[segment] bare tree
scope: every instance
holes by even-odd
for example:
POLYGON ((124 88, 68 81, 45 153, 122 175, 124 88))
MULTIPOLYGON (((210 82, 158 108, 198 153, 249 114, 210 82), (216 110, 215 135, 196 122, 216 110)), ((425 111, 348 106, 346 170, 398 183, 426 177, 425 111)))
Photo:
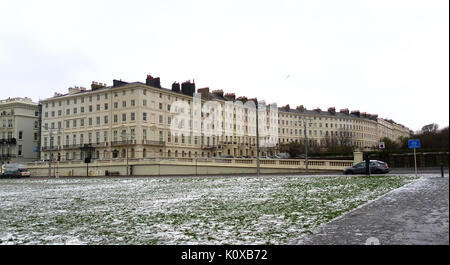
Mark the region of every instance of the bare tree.
POLYGON ((340 129, 336 131, 332 131, 323 138, 321 142, 323 148, 328 152, 349 152, 353 151, 353 136, 351 132, 349 130, 341 128, 342 129, 340 129))

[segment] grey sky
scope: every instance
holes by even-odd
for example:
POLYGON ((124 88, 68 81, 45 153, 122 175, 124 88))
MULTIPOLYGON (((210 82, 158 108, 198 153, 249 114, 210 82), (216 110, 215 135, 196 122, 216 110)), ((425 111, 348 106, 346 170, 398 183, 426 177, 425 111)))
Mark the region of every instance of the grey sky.
POLYGON ((449 124, 449 0, 331 1, 101 1, 0 1, 0 98, 29 96, 35 101, 53 96, 54 91, 66 93, 68 87, 75 85, 89 87, 92 80, 112 84, 112 79, 143 82, 147 73, 161 77, 163 87, 170 87, 173 82, 195 79, 197 88, 208 87, 235 93, 239 96, 255 97, 282 105, 328 108, 332 106, 376 114, 384 118, 390 118, 416 131, 427 123, 436 122, 442 127, 449 124))

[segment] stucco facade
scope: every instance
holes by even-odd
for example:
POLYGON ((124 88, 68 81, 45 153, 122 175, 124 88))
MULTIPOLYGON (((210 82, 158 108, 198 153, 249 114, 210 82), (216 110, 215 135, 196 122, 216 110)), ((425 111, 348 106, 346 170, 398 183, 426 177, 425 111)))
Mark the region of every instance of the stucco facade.
MULTIPOLYGON (((88 146, 91 151, 91 156, 96 159, 174 157, 216 157, 220 156, 251 157, 256 155, 256 113, 249 108, 229 104, 238 102, 247 103, 256 102, 256 99, 236 98, 234 94, 224 94, 222 90, 211 91, 207 88, 198 89, 196 94, 200 107, 196 105, 194 96, 195 84, 188 82, 182 83, 182 88, 176 83, 169 89, 161 88, 158 80, 148 75, 146 83, 135 82, 131 83, 115 80, 113 86, 108 86, 94 82, 89 90, 82 88, 70 88, 67 94, 57 94, 51 98, 42 100, 42 131, 41 142, 42 148, 41 159, 57 158, 61 161, 84 159, 87 153, 80 148, 88 146), (217 103, 211 112, 201 113, 208 101, 217 103), (181 133, 177 135, 171 131, 173 123, 179 124, 181 133), (216 134, 203 133, 203 129, 215 129, 216 134), (184 120, 177 117, 187 114, 191 119, 184 120)), ((390 122, 388 127, 375 115, 345 110, 335 111, 307 110, 303 108, 291 109, 286 107, 273 109, 268 106, 259 114, 260 127, 263 123, 267 129, 277 129, 261 137, 276 138, 275 145, 261 147, 261 155, 275 155, 278 151, 278 145, 294 141, 304 141, 305 123, 308 140, 313 144, 321 145, 326 137, 347 137, 353 146, 362 150, 377 145, 382 136, 394 138, 409 133, 400 125, 390 122)))
POLYGON ((39 106, 30 99, 26 98, 10 98, 0 101, 0 155, 2 163, 15 163, 35 161, 39 159, 39 149, 38 147, 40 138, 39 133, 39 106))

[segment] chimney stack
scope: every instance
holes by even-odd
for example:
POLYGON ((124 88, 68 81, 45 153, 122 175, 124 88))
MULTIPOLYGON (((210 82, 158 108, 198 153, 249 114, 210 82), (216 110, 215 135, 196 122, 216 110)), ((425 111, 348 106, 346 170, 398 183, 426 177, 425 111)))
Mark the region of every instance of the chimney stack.
POLYGON ((113 82, 113 87, 123 86, 124 85, 128 84, 128 83, 121 80, 118 80, 114 79, 113 82))
POLYGON ((248 98, 244 96, 241 96, 236 99, 239 101, 241 101, 244 105, 248 100, 248 98))
POLYGON ((195 93, 195 84, 194 82, 186 81, 187 82, 183 82, 181 86, 181 92, 184 94, 191 96, 195 93))
POLYGON ((201 94, 203 98, 209 99, 209 87, 204 87, 206 88, 200 88, 197 90, 198 91, 196 92, 201 94))
POLYGON ((101 88, 106 87, 106 84, 100 83, 101 82, 92 81, 91 87, 91 91, 92 89, 93 91, 101 88))
POLYGON ((299 105, 301 106, 297 106, 296 109, 301 111, 302 112, 307 109, 303 106, 305 105, 299 105))
POLYGON ((172 85, 172 91, 177 92, 181 92, 180 88, 180 84, 176 82, 175 81, 172 85))
POLYGON ((225 99, 232 101, 236 100, 234 99, 236 98, 234 93, 228 93, 224 95, 225 99))
POLYGON ((330 107, 329 109, 328 107, 328 112, 334 115, 335 113, 336 115, 336 111, 335 107, 330 107))
POLYGON ((213 90, 212 93, 213 94, 217 95, 221 97, 223 97, 224 93, 223 90, 213 90))
POLYGON ((290 110, 290 105, 288 104, 284 106, 281 108, 288 111, 290 110))
POLYGON ((352 111, 351 114, 356 116, 359 117, 361 116, 361 114, 359 110, 354 110, 356 111, 352 111))
POLYGON ((341 113, 349 115, 349 109, 347 108, 345 109, 341 109, 340 112, 341 113))
POLYGON ((155 78, 150 75, 147 75, 146 81, 146 85, 158 88, 161 88, 160 82, 160 78, 159 77, 155 78))

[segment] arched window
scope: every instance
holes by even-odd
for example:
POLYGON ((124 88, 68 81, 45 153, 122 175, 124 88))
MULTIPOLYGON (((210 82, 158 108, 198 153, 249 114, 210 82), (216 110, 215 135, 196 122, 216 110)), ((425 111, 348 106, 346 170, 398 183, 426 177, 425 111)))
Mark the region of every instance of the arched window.
POLYGON ((143 158, 146 158, 147 154, 146 155, 146 150, 144 147, 143 152, 143 158))

